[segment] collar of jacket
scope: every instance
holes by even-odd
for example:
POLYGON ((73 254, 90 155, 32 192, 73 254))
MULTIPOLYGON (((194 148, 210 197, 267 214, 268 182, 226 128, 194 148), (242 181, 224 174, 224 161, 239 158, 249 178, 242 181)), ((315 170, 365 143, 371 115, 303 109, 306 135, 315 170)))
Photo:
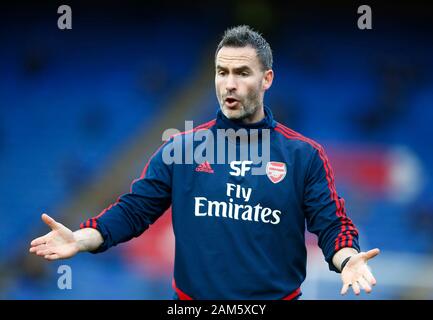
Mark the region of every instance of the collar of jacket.
POLYGON ((276 126, 276 122, 273 117, 271 110, 265 106, 264 108, 265 118, 258 122, 249 124, 242 123, 242 121, 230 120, 223 114, 221 110, 218 110, 217 114, 216 123, 216 127, 219 129, 227 129, 231 128, 235 130, 241 129, 245 129, 248 131, 252 129, 271 129, 276 126))

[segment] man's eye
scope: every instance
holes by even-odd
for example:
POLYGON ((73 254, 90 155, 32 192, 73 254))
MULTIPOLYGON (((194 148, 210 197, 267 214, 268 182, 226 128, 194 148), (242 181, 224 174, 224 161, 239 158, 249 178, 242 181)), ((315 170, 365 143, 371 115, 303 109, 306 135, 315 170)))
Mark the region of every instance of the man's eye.
POLYGON ((245 77, 250 75, 249 74, 248 72, 247 72, 242 72, 241 75, 245 77))
POLYGON ((220 71, 219 70, 218 75, 224 76, 226 73, 225 71, 220 71))

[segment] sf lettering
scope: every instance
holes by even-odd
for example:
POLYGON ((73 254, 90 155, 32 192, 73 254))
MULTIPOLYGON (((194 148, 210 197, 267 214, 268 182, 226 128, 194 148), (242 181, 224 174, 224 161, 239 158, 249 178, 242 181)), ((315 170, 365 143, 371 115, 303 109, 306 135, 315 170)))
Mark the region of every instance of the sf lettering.
POLYGON ((240 176, 244 177, 246 173, 247 172, 251 170, 251 166, 253 162, 254 161, 232 161, 230 164, 230 166, 233 171, 230 171, 230 175, 235 176, 240 176))

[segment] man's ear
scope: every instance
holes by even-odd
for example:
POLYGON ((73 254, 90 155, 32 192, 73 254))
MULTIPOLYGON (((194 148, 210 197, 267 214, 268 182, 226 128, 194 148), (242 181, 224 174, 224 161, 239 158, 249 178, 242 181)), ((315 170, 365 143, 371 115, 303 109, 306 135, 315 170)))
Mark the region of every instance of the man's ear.
POLYGON ((274 73, 272 69, 270 69, 265 71, 264 76, 262 82, 262 87, 265 91, 269 89, 271 86, 273 81, 274 75, 274 73))

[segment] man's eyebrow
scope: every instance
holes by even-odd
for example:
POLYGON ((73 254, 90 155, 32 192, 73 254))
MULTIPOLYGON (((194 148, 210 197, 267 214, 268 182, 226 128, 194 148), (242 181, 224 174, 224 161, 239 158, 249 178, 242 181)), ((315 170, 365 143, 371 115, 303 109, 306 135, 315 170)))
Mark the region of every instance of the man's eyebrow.
POLYGON ((223 70, 227 70, 227 68, 220 65, 218 65, 217 64, 216 69, 223 70))
POLYGON ((245 71, 249 71, 252 69, 248 66, 244 65, 245 66, 241 66, 233 69, 235 70, 233 71, 240 72, 245 71))
MULTIPOLYGON (((249 66, 245 65, 242 66, 240 66, 232 69, 236 72, 247 71, 249 71, 252 69, 249 66)), ((229 69, 220 65, 218 65, 217 64, 216 69, 221 70, 227 70, 229 69)))

